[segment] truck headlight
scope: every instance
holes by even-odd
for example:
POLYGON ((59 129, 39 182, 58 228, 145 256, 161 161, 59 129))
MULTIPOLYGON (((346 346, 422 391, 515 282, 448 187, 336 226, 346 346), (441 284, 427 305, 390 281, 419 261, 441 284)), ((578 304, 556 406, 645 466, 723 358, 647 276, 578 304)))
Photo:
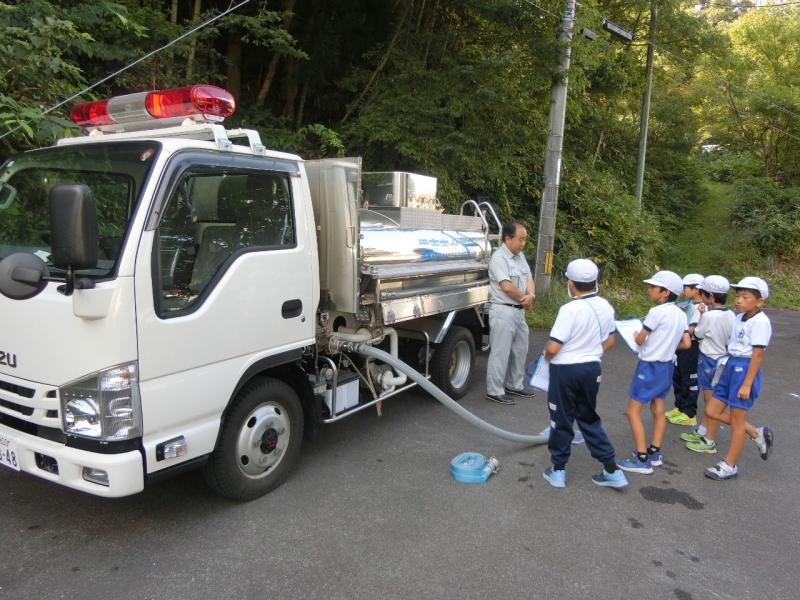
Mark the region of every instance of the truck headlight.
POLYGON ((131 439, 142 435, 141 405, 137 375, 137 366, 135 362, 106 369, 78 381, 69 384, 59 389, 63 427, 66 433, 104 441, 115 441, 131 439))

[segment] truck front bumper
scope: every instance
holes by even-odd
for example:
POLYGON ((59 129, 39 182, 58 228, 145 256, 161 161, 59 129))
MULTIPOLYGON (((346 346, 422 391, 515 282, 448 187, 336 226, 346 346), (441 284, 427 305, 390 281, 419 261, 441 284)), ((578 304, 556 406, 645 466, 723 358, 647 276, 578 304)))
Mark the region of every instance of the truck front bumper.
MULTIPOLYGON (((62 485, 98 496, 111 497, 119 497, 131 495, 142 491, 144 487, 143 462, 142 455, 139 451, 132 451, 120 454, 102 454, 71 448, 63 444, 40 438, 0 424, 0 437, 10 441, 15 449, 17 463, 19 470, 62 485), (102 470, 108 474, 108 486, 103 485, 84 479, 84 468, 102 470), (53 469, 52 461, 56 461, 57 469, 53 469)), ((3 463, 11 468, 15 470, 13 466, 3 463)))

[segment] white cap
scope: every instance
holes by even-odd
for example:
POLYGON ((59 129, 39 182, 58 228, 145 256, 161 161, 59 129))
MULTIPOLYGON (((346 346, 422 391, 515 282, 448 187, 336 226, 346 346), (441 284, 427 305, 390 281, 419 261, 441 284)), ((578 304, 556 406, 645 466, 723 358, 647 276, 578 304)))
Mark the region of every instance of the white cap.
POLYGON ((588 259, 578 259, 570 262, 568 265, 565 275, 568 279, 574 282, 590 283, 596 281, 598 277, 598 268, 594 262, 588 259))
POLYGON ((703 281, 699 284, 698 288, 712 294, 724 294, 728 292, 730 288, 730 285, 728 281, 725 277, 718 275, 712 275, 703 279, 703 281))
POLYGON ((643 282, 652 285, 662 287, 677 295, 681 294, 683 290, 683 283, 681 277, 675 272, 666 270, 657 272, 649 279, 642 280, 643 282))
POLYGON ((698 286, 704 279, 703 275, 694 273, 695 274, 689 274, 685 276, 682 281, 683 286, 698 286))
POLYGON ((766 300, 769 296, 769 287, 766 281, 757 277, 749 276, 742 279, 738 284, 731 286, 734 290, 745 289, 756 290, 760 292, 762 298, 766 300))

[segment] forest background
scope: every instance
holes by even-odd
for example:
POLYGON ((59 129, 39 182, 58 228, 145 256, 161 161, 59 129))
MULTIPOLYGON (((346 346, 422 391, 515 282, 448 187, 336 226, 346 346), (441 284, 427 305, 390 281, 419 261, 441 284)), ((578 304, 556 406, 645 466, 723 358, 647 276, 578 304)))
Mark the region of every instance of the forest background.
MULTIPOLYGON (((234 5, 220 0, 22 0, 0 3, 0 159, 81 131, 68 120, 69 107, 77 102, 149 89, 162 89, 203 82, 220 85, 233 93, 238 109, 226 125, 256 128, 267 147, 297 153, 306 158, 361 155, 366 170, 403 170, 438 176, 440 201, 452 212, 467 198, 491 199, 503 220, 521 219, 528 227, 535 250, 551 87, 557 76, 559 45, 556 35, 564 0, 251 0, 233 12, 54 111, 48 109, 234 5)), ((661 267, 685 272, 721 273, 733 280, 752 273, 772 283, 771 305, 800 308, 800 277, 795 266, 800 246, 800 2, 774 0, 657 1, 652 100, 642 205, 633 196, 651 6, 650 0, 588 0, 578 5, 572 51, 556 239, 556 274, 574 257, 591 257, 601 266, 604 290, 621 314, 643 314, 647 307, 641 277, 661 267), (634 32, 633 42, 623 43, 602 30, 604 18, 634 32), (594 41, 580 34, 584 27, 598 33, 594 41)), ((557 276, 531 323, 546 325, 567 296, 557 276)))

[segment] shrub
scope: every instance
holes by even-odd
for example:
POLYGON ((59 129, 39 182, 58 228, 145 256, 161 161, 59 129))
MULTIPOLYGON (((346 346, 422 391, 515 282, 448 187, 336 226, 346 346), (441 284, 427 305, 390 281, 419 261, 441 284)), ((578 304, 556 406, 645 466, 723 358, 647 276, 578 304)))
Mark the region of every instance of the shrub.
POLYGON ((748 177, 763 175, 763 163, 751 154, 746 152, 740 153, 731 151, 723 147, 718 147, 710 151, 702 152, 699 156, 699 162, 705 173, 714 181, 728 183, 748 177))
POLYGON ((664 243, 663 236, 656 218, 640 208, 621 182, 611 174, 597 171, 579 164, 570 169, 562 181, 556 235, 556 246, 558 253, 555 265, 561 271, 572 258, 585 257, 593 259, 609 275, 622 272, 639 272, 651 270, 664 243))
POLYGON ((748 177, 734 183, 734 202, 730 209, 730 213, 733 224, 739 227, 740 232, 760 256, 793 256, 800 253, 800 189, 779 187, 773 180, 763 177, 748 177))

